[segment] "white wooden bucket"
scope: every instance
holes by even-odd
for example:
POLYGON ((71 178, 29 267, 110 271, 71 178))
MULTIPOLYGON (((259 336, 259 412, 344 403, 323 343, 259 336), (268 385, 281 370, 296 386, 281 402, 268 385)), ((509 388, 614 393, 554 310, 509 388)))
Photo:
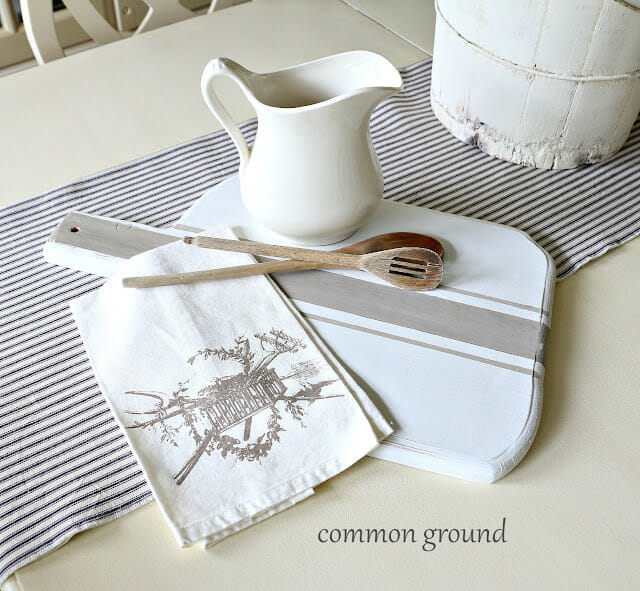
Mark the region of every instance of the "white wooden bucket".
POLYGON ((502 159, 542 168, 570 168, 607 159, 622 147, 640 110, 640 0, 441 0, 436 3, 437 16, 431 88, 431 104, 438 119, 458 138, 502 159))

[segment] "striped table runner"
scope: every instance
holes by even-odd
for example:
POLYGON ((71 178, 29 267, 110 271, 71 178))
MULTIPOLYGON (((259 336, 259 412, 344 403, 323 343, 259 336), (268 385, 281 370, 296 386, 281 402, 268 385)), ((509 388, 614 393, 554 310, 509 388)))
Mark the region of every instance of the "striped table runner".
MULTIPOLYGON (((227 135, 218 132, 62 187, 0 210, 0 307, 2 311, 0 349, 0 581, 21 566, 60 545, 77 532, 126 513, 151 499, 148 487, 97 386, 67 305, 69 300, 98 287, 104 280, 45 264, 41 254, 43 242, 68 210, 77 210, 159 226, 171 224, 204 191, 237 171, 238 157, 227 135)), ((381 105, 372 118, 372 135, 384 170, 386 198, 506 224, 525 230, 555 258, 559 278, 565 277, 587 262, 640 233, 640 121, 635 124, 628 141, 619 154, 608 162, 576 170, 548 171, 523 168, 490 157, 450 136, 434 117, 429 107, 430 59, 404 69, 405 91, 381 105)), ((241 127, 250 140, 255 133, 256 122, 248 122, 241 127)))

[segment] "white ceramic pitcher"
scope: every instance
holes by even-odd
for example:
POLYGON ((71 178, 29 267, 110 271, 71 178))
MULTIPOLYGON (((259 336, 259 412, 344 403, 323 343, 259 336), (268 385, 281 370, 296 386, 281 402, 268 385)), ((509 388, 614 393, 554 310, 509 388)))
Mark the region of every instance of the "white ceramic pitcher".
POLYGON ((270 73, 260 74, 252 72, 227 58, 217 58, 208 63, 202 75, 201 88, 207 105, 232 138, 240 154, 239 175, 243 202, 251 215, 267 228, 297 243, 316 245, 338 242, 352 233, 374 212, 382 197, 383 186, 381 170, 370 137, 369 120, 374 107, 385 98, 401 89, 402 81, 397 69, 382 56, 368 51, 351 51, 270 73), (222 75, 231 78, 239 85, 257 113, 258 126, 253 148, 249 148, 241 132, 212 88, 213 79, 222 75))

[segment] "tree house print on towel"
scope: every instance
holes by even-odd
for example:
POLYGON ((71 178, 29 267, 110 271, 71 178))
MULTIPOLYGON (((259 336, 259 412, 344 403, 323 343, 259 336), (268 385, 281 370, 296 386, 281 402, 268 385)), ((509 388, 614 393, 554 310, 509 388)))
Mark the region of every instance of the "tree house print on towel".
POLYGON ((218 451, 224 459, 230 455, 240 460, 258 461, 267 456, 275 443, 280 442, 280 433, 286 430, 282 427, 283 413, 289 416, 304 428, 303 417, 307 414, 309 406, 318 400, 341 397, 341 395, 321 396, 322 389, 337 380, 312 381, 319 375, 318 364, 310 359, 290 364, 288 374, 280 376, 272 365, 276 359, 286 354, 297 356, 306 346, 303 341, 292 337, 280 330, 271 329, 269 333, 254 334, 254 346, 259 345, 259 353, 253 353, 250 339, 238 336, 232 348, 202 349, 186 361, 192 366, 198 359, 205 361, 211 359, 236 362, 242 370, 234 375, 217 376, 207 385, 198 389, 195 393, 190 393, 189 379, 180 383, 171 394, 154 391, 127 391, 128 395, 150 398, 154 403, 150 409, 142 411, 125 411, 131 415, 141 415, 146 418, 126 427, 130 429, 150 429, 160 434, 161 441, 179 447, 177 435, 187 433, 194 443, 195 449, 184 465, 173 477, 178 485, 182 484, 202 457, 218 451), (252 420, 255 416, 266 411, 270 413, 266 422, 266 430, 251 441, 252 420), (244 423, 243 443, 237 438, 224 433, 244 423), (287 396, 287 382, 297 384, 299 390, 287 396))

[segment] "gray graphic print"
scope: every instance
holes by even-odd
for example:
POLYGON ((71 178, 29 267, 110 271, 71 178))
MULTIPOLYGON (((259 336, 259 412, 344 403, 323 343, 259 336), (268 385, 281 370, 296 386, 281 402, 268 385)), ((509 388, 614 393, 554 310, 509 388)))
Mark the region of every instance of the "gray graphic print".
POLYGON ((309 359, 297 360, 306 346, 304 342, 274 328, 267 333, 255 334, 252 340, 243 336, 237 337, 232 347, 200 350, 187 360, 192 367, 197 360, 206 361, 212 359, 237 365, 241 371, 232 375, 216 376, 206 385, 191 392, 190 378, 180 382, 171 394, 154 391, 127 391, 127 395, 148 398, 152 405, 147 411, 124 411, 131 415, 141 415, 141 419, 126 427, 130 429, 148 429, 158 433, 162 442, 179 447, 179 435, 187 434, 196 447, 183 466, 173 477, 177 485, 181 485, 203 456, 219 452, 223 458, 234 457, 242 461, 259 461, 268 456, 273 446, 281 441, 283 414, 304 428, 303 418, 313 402, 338 397, 342 395, 321 395, 322 389, 337 380, 317 380, 319 373, 319 363, 309 359), (262 412, 266 415, 263 432, 251 439, 253 419, 262 412), (243 440, 225 433, 243 424, 243 440), (283 363, 279 363, 279 370, 273 367, 276 359, 281 360, 289 357, 288 371, 282 372, 283 363))

